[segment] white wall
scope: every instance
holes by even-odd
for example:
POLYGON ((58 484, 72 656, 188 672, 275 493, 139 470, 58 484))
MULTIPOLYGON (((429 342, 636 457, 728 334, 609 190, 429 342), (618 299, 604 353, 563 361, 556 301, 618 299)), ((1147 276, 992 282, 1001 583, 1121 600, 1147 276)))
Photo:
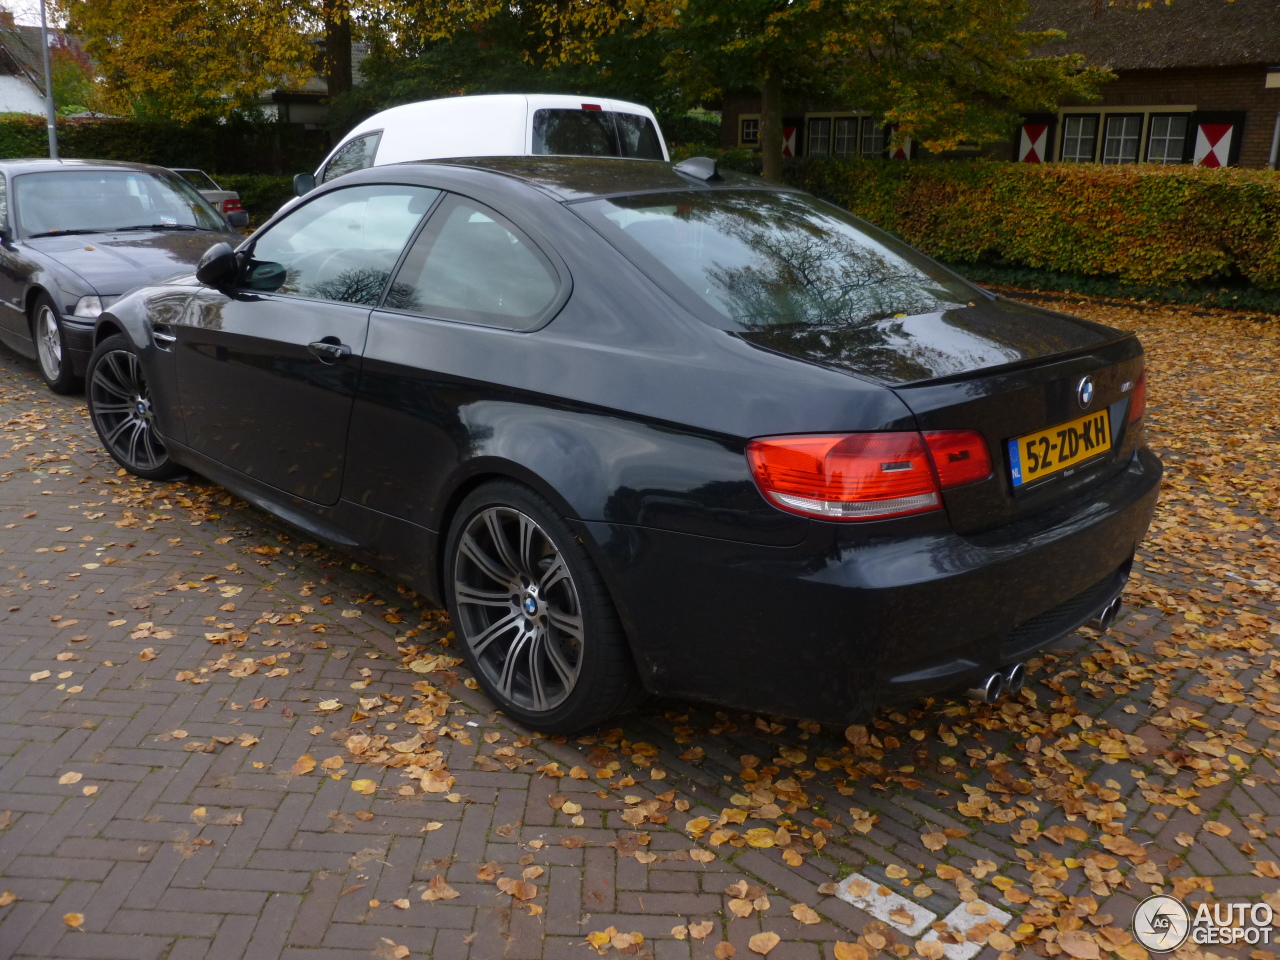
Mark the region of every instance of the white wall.
POLYGON ((45 102, 41 93, 30 83, 23 78, 12 76, 0 76, 0 113, 10 112, 34 114, 43 116, 45 112, 45 102))

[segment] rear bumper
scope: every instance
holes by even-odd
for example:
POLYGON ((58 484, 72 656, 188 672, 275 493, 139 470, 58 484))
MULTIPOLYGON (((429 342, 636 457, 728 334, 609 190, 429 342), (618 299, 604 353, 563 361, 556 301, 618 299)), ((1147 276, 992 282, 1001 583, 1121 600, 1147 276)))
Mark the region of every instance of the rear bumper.
POLYGON ((873 535, 867 527, 814 523, 812 535, 795 548, 774 548, 592 521, 581 525, 602 562, 648 687, 655 693, 707 700, 743 710, 841 723, 861 721, 880 705, 946 692, 986 676, 1001 665, 1025 659, 1083 624, 1120 591, 1154 510, 1162 470, 1159 458, 1143 447, 1119 474, 1071 501, 1000 530, 966 538, 942 527, 898 536, 873 535))

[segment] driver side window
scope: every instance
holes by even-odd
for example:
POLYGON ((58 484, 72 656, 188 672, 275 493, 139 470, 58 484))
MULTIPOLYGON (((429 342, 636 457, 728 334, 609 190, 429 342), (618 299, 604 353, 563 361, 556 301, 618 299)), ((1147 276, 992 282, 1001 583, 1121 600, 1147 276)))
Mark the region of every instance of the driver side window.
POLYGON ((241 287, 246 289, 373 306, 379 302, 384 287, 404 247, 440 192, 431 188, 380 184, 351 187, 324 194, 292 212, 255 241, 241 287))

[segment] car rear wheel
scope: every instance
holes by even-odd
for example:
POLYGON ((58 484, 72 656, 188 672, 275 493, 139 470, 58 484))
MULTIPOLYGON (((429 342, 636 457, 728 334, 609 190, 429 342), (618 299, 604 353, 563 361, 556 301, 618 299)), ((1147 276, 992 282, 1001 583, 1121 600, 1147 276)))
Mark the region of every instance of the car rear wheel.
POLYGON ((498 480, 475 489, 460 506, 446 545, 446 597, 463 654, 487 695, 512 718, 541 732, 570 732, 598 722, 627 706, 640 689, 626 640, 598 570, 565 521, 546 500, 519 484, 498 480))
POLYGON ((76 392, 82 388, 82 380, 75 375, 65 341, 63 325, 52 299, 42 292, 35 300, 32 317, 32 331, 36 346, 40 373, 50 389, 56 393, 65 394, 76 392))
POLYGON ((181 473, 183 469, 171 460, 155 423, 151 396, 141 364, 128 339, 122 335, 114 335, 104 340, 95 350, 90 359, 87 371, 87 398, 91 420, 106 449, 119 464, 131 473, 143 478, 157 480, 168 479, 181 473))

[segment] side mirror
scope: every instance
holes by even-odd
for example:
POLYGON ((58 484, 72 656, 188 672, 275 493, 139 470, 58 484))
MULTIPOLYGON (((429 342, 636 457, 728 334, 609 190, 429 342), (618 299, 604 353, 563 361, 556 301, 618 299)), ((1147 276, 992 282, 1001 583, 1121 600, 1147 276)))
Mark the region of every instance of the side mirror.
POLYGON ((302 197, 316 188, 315 176, 311 173, 301 173, 294 176, 293 181, 293 188, 295 196, 302 197))
POLYGON ((246 228, 249 224, 250 219, 247 212, 243 210, 235 210, 226 214, 226 219, 231 227, 237 229, 246 228))
POLYGON ((233 280, 238 270, 239 262, 231 246, 223 241, 209 248, 201 258, 196 267, 196 278, 203 284, 215 288, 227 285, 233 280))
POLYGON ((280 263, 266 261, 252 262, 243 281, 243 289, 267 292, 273 292, 281 288, 287 280, 287 269, 280 263))

